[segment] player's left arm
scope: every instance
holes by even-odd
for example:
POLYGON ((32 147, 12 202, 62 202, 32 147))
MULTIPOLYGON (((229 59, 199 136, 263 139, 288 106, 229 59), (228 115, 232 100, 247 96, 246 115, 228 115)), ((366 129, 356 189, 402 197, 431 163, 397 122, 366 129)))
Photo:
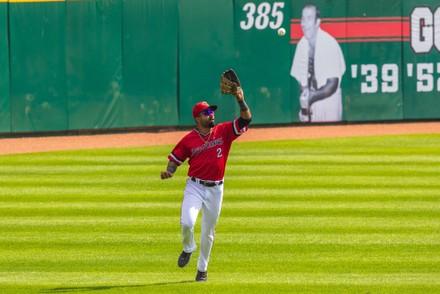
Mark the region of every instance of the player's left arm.
POLYGON ((240 129, 241 129, 247 126, 251 123, 252 119, 251 113, 249 108, 245 101, 244 97, 244 93, 242 89, 240 88, 239 88, 235 97, 236 97, 238 103, 240 107, 240 116, 238 120, 238 124, 240 129))
POLYGON ((313 91, 310 91, 309 102, 310 107, 313 103, 322 100, 328 97, 329 97, 335 93, 338 87, 339 81, 339 79, 335 77, 336 78, 328 78, 326 84, 317 90, 313 91))

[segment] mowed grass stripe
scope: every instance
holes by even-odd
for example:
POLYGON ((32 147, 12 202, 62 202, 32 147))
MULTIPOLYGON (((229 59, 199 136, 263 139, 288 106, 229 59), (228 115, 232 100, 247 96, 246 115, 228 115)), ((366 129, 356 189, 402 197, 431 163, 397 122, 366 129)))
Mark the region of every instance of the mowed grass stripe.
MULTIPOLYGON (((181 166, 172 181, 160 181, 159 172, 164 169, 172 146, 77 151, 0 156, 0 287, 4 293, 36 292, 45 293, 96 291, 114 293, 212 292, 265 293, 276 291, 310 293, 434 293, 440 292, 440 135, 412 135, 374 137, 246 143, 237 142, 233 145, 226 173, 225 196, 209 270, 209 283, 203 285, 192 283, 196 272, 196 257, 184 271, 176 266, 176 259, 180 252, 179 213, 187 166, 181 166)), ((198 240, 200 224, 196 225, 196 236, 198 240)))

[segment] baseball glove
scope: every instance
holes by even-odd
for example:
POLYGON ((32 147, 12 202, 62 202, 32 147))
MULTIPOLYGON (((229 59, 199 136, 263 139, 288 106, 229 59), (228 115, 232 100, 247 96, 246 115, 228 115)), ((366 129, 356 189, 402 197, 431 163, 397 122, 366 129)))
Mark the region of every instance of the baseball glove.
POLYGON ((236 96, 238 92, 238 90, 241 86, 240 82, 237 75, 236 74, 233 69, 229 69, 222 73, 220 83, 220 90, 222 94, 231 94, 236 96))

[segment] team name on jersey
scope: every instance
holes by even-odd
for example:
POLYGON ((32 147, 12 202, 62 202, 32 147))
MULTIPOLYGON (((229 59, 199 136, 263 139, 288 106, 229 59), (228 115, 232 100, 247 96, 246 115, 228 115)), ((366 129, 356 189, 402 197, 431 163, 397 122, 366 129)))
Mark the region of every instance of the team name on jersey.
POLYGON ((223 138, 221 137, 219 138, 214 140, 206 143, 196 148, 192 148, 191 150, 192 156, 194 156, 207 149, 215 147, 223 144, 223 138))

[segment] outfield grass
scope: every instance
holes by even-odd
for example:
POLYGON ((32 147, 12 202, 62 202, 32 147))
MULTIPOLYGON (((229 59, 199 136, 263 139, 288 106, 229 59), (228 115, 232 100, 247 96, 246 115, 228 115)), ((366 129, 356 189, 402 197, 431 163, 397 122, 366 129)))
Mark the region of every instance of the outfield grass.
MULTIPOLYGON (((187 165, 180 168, 172 180, 160 181, 160 171, 165 169, 171 146, 62 152, 0 156, 0 293, 67 293, 72 292, 125 293, 279 293, 440 293, 440 135, 396 136, 246 143, 234 142, 226 172, 225 199, 218 227, 209 270, 208 283, 193 283, 196 272, 196 257, 183 269, 177 268, 177 258, 181 251, 179 223, 179 211, 186 175, 187 165)), ((200 228, 197 224, 196 235, 198 239, 200 228)))

